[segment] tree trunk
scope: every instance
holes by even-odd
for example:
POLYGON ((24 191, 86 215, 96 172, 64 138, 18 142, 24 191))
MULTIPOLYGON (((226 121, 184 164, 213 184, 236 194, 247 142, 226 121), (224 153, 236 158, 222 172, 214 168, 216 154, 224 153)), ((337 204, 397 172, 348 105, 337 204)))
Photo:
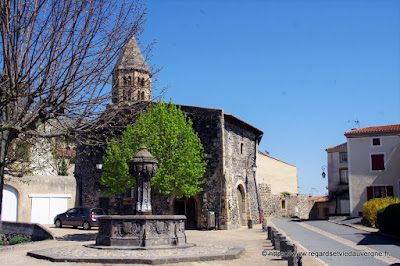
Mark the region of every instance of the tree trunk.
POLYGON ((0 150, 0 235, 3 231, 2 222, 2 209, 3 193, 4 181, 4 177, 6 162, 6 156, 10 142, 11 142, 10 133, 9 131, 3 131, 2 133, 1 131, 0 150))

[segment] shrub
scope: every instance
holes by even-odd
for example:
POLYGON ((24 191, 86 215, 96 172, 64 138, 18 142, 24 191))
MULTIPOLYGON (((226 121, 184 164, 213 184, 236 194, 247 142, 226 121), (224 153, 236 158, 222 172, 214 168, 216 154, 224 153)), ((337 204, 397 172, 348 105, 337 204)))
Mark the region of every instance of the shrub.
POLYGON ((2 240, 0 240, 0 246, 3 246, 4 245, 4 241, 2 240))
POLYGON ((370 200, 365 203, 364 202, 363 214, 364 218, 365 218, 373 225, 371 226, 376 226, 377 222, 377 211, 388 206, 392 204, 400 203, 400 199, 391 197, 387 197, 385 198, 375 198, 370 200))
POLYGON ((383 232, 400 236, 400 226, 399 228, 400 220, 400 203, 396 204, 393 204, 386 207, 378 211, 377 220, 377 224, 380 230, 383 232))
POLYGON ((18 244, 24 242, 24 239, 21 235, 17 235, 10 239, 10 245, 18 244))

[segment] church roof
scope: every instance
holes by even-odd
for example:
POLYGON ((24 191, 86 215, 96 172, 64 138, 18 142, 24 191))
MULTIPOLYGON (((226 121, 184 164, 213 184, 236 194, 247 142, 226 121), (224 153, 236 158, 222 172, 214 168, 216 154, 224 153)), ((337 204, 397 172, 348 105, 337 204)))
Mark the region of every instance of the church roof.
POLYGON ((120 55, 114 68, 114 70, 119 69, 134 69, 136 70, 150 73, 150 70, 144 58, 136 41, 134 36, 132 36, 132 37, 128 42, 125 48, 121 54, 120 55))

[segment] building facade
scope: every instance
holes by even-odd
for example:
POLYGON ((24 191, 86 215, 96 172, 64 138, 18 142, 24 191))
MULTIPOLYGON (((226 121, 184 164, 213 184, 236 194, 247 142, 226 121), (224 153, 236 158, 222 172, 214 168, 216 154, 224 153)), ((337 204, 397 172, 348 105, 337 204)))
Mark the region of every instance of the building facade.
POLYGON ((298 174, 297 167, 277 159, 259 151, 258 150, 257 159, 257 167, 256 178, 262 205, 262 208, 265 216, 273 216, 298 217, 302 219, 308 219, 309 210, 308 206, 307 195, 298 195, 298 174))
MULTIPOLYGON (((177 199, 174 194, 168 195, 160 194, 153 190, 152 199, 153 214, 182 214, 187 216, 187 228, 212 228, 227 229, 236 228, 247 224, 250 219, 255 223, 260 223, 260 201, 257 192, 255 175, 253 168, 257 154, 257 149, 263 133, 262 131, 232 115, 224 113, 223 109, 186 106, 181 105, 181 110, 192 120, 194 129, 197 133, 204 147, 208 162, 204 176, 205 182, 202 186, 203 191, 188 199, 177 199)), ((129 191, 117 197, 105 197, 98 192, 101 188, 100 181, 101 171, 95 167, 101 160, 104 150, 83 146, 79 146, 77 154, 75 173, 82 182, 82 201, 84 206, 100 206, 110 214, 134 214, 135 199, 129 191)))
POLYGON ((257 162, 257 172, 256 176, 258 184, 269 184, 271 187, 271 193, 274 194, 282 194, 280 193, 298 195, 298 174, 297 167, 288 163, 284 162, 266 154, 258 151, 257 162))
MULTIPOLYGON (((76 181, 73 175, 74 169, 75 143, 63 137, 50 139, 34 138, 30 141, 24 141, 17 139, 11 143, 7 158, 11 161, 15 161, 11 164, 7 165, 7 172, 11 174, 5 174, 4 183, 2 209, 2 219, 5 221, 10 221, 31 223, 52 224, 54 216, 69 209, 77 204, 76 181)), ((59 121, 51 121, 38 129, 43 132, 49 132, 60 123, 67 123, 68 121, 59 120, 59 121)))
POLYGON ((351 216, 361 216, 364 203, 370 199, 389 196, 400 197, 400 124, 394 125, 389 125, 369 127, 353 130, 346 132, 348 156, 350 208, 351 216))
POLYGON ((324 150, 327 152, 327 160, 328 182, 329 211, 329 215, 350 215, 349 185, 348 170, 348 162, 347 143, 344 143, 324 150))

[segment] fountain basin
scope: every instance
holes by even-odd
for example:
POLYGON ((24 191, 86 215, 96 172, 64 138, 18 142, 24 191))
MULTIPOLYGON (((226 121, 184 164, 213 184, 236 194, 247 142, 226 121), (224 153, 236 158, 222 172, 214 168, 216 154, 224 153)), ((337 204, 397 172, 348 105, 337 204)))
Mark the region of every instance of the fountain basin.
POLYGON ((99 231, 96 240, 96 246, 101 247, 125 247, 141 249, 163 248, 172 247, 187 247, 185 231, 184 233, 186 217, 183 215, 107 215, 105 216, 98 217, 99 223, 99 231))

